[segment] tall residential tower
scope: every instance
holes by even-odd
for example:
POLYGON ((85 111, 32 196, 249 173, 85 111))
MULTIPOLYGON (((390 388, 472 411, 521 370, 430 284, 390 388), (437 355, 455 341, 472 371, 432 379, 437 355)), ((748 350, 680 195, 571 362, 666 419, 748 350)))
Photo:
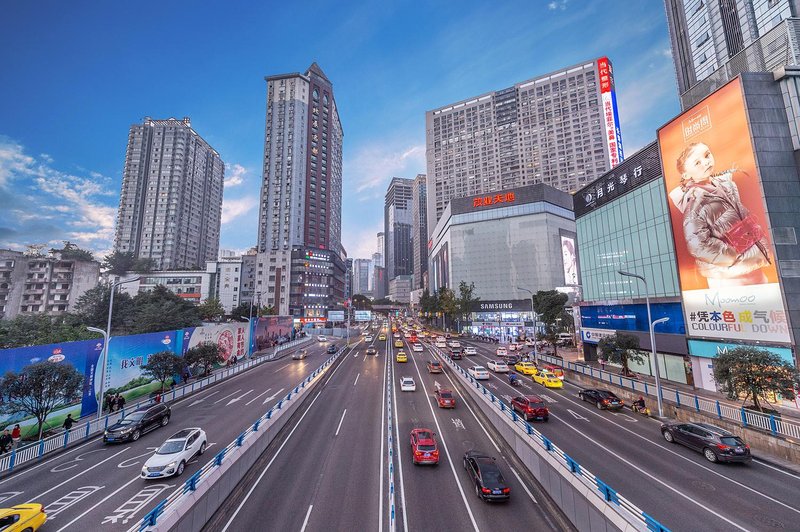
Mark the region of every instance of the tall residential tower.
POLYGON ((424 174, 419 174, 414 180, 412 188, 412 217, 413 269, 413 276, 412 290, 421 289, 427 287, 428 249, 427 207, 426 178, 424 174))
POLYGON ((412 225, 412 189, 414 180, 405 178, 393 177, 385 195, 384 230, 384 244, 385 250, 384 257, 386 272, 387 293, 390 280, 398 276, 410 276, 413 272, 412 225))

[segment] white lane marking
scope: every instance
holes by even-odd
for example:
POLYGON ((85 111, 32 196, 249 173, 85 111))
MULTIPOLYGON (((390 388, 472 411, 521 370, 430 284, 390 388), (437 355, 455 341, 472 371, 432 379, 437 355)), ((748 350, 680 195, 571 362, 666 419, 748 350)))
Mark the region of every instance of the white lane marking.
POLYGON ((383 520, 383 503, 384 461, 384 450, 385 438, 384 438, 386 423, 385 412, 386 400, 386 380, 388 372, 388 356, 385 360, 385 365, 383 373, 382 393, 381 416, 381 450, 379 464, 380 462, 380 484, 381 488, 378 492, 379 498, 379 510, 378 514, 379 528, 379 532, 382 532, 383 520))
POLYGON ((359 372, 356 377, 354 381, 353 386, 355 386, 358 381, 358 380, 360 376, 360 372, 359 372))
POLYGON ((782 473, 793 478, 800 479, 800 476, 796 475, 797 474, 790 473, 783 469, 775 467, 766 463, 759 459, 753 458, 752 462, 760 465, 774 470, 782 473))
POLYGON ((108 461, 127 451, 130 448, 125 448, 120 451, 101 461, 73 475, 68 479, 56 485, 28 500, 27 504, 38 500, 48 493, 72 481, 76 478, 86 473, 108 461))
POLYGON ((213 404, 217 404, 227 399, 240 392, 241 392, 241 389, 237 389, 237 390, 215 401, 213 404))
POLYGON ((262 404, 266 404, 268 401, 273 400, 285 390, 285 388, 282 388, 279 390, 274 394, 268 397, 264 400, 262 404))
MULTIPOLYGON (((322 393, 320 392, 312 401, 299 419, 297 423, 292 429, 274 455, 260 474, 239 504, 234 512, 227 522, 225 526, 220 532, 226 532, 235 519, 238 514, 252 495, 258 485, 274 462, 280 454, 282 450, 290 440, 292 436, 322 393)), ((331 378, 344 364, 341 363, 331 375, 331 378)))
POLYGON ((253 392, 254 390, 252 389, 244 393, 239 396, 232 399, 228 402, 226 406, 230 406, 230 405, 239 401, 249 394, 253 392))
POLYGON ((209 394, 202 398, 200 398, 194 401, 188 405, 190 407, 203 402, 207 399, 220 392, 222 390, 217 390, 210 394, 209 394))
POLYGON ((121 520, 122 524, 125 524, 133 518, 136 513, 137 513, 164 491, 175 487, 175 485, 163 484, 151 484, 139 491, 128 500, 122 503, 111 515, 106 516, 100 524, 106 524, 110 523, 115 524, 121 520))
POLYGON ((19 491, 10 491, 12 492, 8 492, 0 493, 0 503, 2 503, 8 500, 24 493, 25 492, 19 491))
POLYGON ((353 354, 353 356, 354 358, 358 356, 358 351, 355 351, 353 354))
POLYGON ((118 468, 124 468, 131 467, 139 463, 139 459, 150 455, 159 448, 155 447, 148 447, 148 452, 136 456, 129 459, 124 460, 117 465, 118 468))
POLYGON ((97 452, 102 452, 106 450, 105 448, 100 448, 102 449, 97 449, 88 451, 77 456, 67 461, 57 465, 50 469, 50 472, 54 473, 66 471, 75 467, 81 466, 78 462, 83 461, 83 457, 91 454, 97 452))
POLYGON ((526 485, 523 481, 520 476, 513 467, 509 464, 509 468, 522 486, 524 490, 530 498, 535 504, 538 504, 538 502, 532 494, 528 489, 526 485))
POLYGON ((546 402, 551 403, 555 403, 559 402, 548 395, 540 393, 539 396, 543 398, 546 402))
POLYGON ((313 508, 313 505, 310 505, 309 507, 302 526, 300 530, 300 532, 304 532, 308 523, 311 512, 313 508))
POLYGON ((335 436, 338 436, 340 430, 347 410, 345 408, 335 433, 335 436))
MULTIPOLYGON (((461 483, 458 476, 443 433, 437 417, 434 411, 430 396, 428 396, 426 402, 428 405, 435 423, 438 433, 452 473, 463 502, 467 510, 471 522, 475 531, 477 532, 479 529, 468 500, 467 499, 461 483)), ((414 365, 421 383, 422 381, 422 376, 416 361, 414 361, 414 365)), ((408 530, 406 527, 404 530, 408 530)))
POLYGON ((270 388, 269 388, 263 392, 252 399, 246 403, 245 404, 245 405, 249 405, 250 404, 267 393, 272 389, 270 388))
POLYGON ((712 469, 674 451, 661 444, 641 435, 606 416, 603 416, 595 410, 564 396, 566 398, 587 411, 603 420, 616 426, 640 439, 688 462, 714 475, 724 479, 746 490, 765 498, 799 514, 800 514, 800 509, 791 506, 775 498, 738 481, 728 477, 712 469))
POLYGON ((404 487, 404 483, 401 454, 400 448, 399 423, 399 415, 396 391, 396 387, 394 383, 394 365, 390 366, 392 374, 391 385, 394 420, 396 441, 398 450, 397 455, 400 485, 400 491, 402 507, 403 521, 403 530, 408 531, 407 511, 404 487))
MULTIPOLYGON (((747 531, 748 529, 727 518, 723 515, 713 510, 709 507, 695 500, 656 476, 641 468, 631 461, 626 459, 611 449, 596 441, 591 437, 569 423, 565 421, 564 425, 581 435, 591 443, 602 449, 634 469, 688 501, 714 515, 733 526, 743 531, 747 531)), ((558 419, 560 418, 551 413, 550 415, 558 419)))
POLYGON ((451 418, 451 420, 457 430, 466 430, 466 429, 463 422, 460 418, 451 418))
POLYGON ((589 421, 589 419, 579 414, 571 409, 567 409, 567 411, 574 417, 572 418, 579 419, 589 421))
POLYGON ((619 412, 611 412, 614 416, 618 417, 621 416, 628 422, 638 422, 638 420, 633 417, 632 416, 625 413, 619 412))
POLYGON ((45 507, 45 510, 47 517, 48 522, 53 519, 60 513, 94 493, 105 488, 105 486, 84 486, 73 491, 63 496, 45 507))

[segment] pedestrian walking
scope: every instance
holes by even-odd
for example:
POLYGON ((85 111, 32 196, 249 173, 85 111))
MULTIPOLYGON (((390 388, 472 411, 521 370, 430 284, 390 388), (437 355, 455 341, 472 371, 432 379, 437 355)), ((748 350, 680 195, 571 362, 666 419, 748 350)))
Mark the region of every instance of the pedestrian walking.
POLYGON ((176 386, 176 382, 174 376, 173 378, 170 385, 170 390, 173 392, 176 386))
POLYGON ((114 408, 114 397, 111 393, 105 395, 103 409, 109 412, 109 413, 113 412, 114 408))
POLYGON ((12 438, 8 430, 9 429, 5 429, 0 437, 0 454, 4 454, 9 451, 12 444, 12 438))
POLYGON ((116 399, 117 410, 120 410, 124 409, 125 403, 126 401, 123 395, 117 394, 117 401, 116 399))
POLYGON ((11 432, 12 444, 12 450, 16 449, 21 438, 21 430, 19 424, 15 424, 11 432))
POLYGON ((598 360, 601 370, 604 370, 605 368, 605 359, 601 357, 598 360))
POLYGON ((157 404, 161 403, 162 398, 160 393, 156 393, 155 397, 154 398, 155 403, 157 404))
POLYGON ((68 414, 62 426, 65 430, 65 431, 69 432, 71 429, 74 423, 74 419, 73 419, 71 414, 72 413, 68 414))

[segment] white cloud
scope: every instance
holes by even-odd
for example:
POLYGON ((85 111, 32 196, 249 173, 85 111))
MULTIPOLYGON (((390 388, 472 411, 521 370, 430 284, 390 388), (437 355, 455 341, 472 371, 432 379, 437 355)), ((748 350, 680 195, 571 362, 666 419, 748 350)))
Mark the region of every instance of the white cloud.
POLYGON ((413 178, 419 173, 425 173, 426 164, 425 157, 425 146, 421 144, 410 145, 406 142, 390 145, 385 142, 380 142, 361 147, 351 159, 344 161, 345 173, 348 180, 353 180, 356 192, 361 193, 378 189, 379 195, 383 194, 385 187, 393 176, 413 178))
POLYGON ((4 137, 0 137, 0 188, 8 185, 13 178, 22 175, 29 175, 33 172, 36 162, 34 158, 25 154, 22 146, 4 137))
POLYGON ((559 0, 557 1, 553 1, 549 2, 547 6, 549 10, 564 10, 566 9, 568 0, 559 0))
POLYGON ((232 199, 230 198, 224 198, 222 209, 221 223, 226 224, 231 222, 236 219, 249 213, 257 204, 257 198, 250 196, 244 196, 246 197, 232 199))
POLYGON ((246 168, 238 164, 233 164, 231 168, 231 173, 225 178, 224 183, 225 188, 228 188, 240 185, 244 182, 244 177, 248 172, 246 168))
POLYGON ((342 239, 349 258, 372 258, 373 253, 377 252, 377 233, 383 230, 383 225, 381 221, 368 228, 358 228, 354 230, 343 230, 342 239))

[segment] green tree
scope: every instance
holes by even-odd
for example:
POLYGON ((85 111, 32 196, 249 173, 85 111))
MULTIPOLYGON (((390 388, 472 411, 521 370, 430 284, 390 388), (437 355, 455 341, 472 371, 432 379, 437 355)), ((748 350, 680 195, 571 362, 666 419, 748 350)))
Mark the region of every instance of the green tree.
POLYGON ((257 315, 262 317, 266 316, 270 316, 277 315, 277 309, 273 306, 268 306, 266 305, 259 308, 258 311, 257 315))
POLYGON ((474 282, 468 284, 462 280, 459 284, 459 296, 457 300, 458 308, 458 312, 462 319, 467 319, 472 312, 476 304, 480 301, 480 297, 473 297, 475 288, 474 282))
POLYGON ((181 357, 170 351, 165 350, 151 354, 147 359, 147 363, 141 366, 142 373, 160 382, 162 394, 164 390, 166 380, 180 371, 184 362, 181 357))
POLYGON ((49 316, 42 314, 19 315, 10 320, 0 320, 0 349, 12 348, 97 338, 98 334, 88 331, 78 318, 69 314, 58 316, 49 316))
POLYGON ((743 402, 752 399, 755 409, 763 411, 759 399, 763 398, 768 403, 770 395, 779 394, 791 401, 795 398, 795 388, 800 386, 800 374, 793 365, 785 361, 778 355, 766 350, 751 346, 741 346, 717 355, 714 360, 713 369, 714 378, 722 390, 732 399, 743 397, 743 402))
MULTIPOLYGON (((234 319, 249 318, 250 314, 250 302, 241 302, 238 306, 234 307, 228 315, 229 316, 234 319)), ((254 313, 254 316, 258 315, 254 313)))
POLYGON ((123 276, 126 272, 149 273, 155 268, 155 261, 150 258, 137 258, 133 252, 127 252, 115 251, 105 257, 101 265, 102 269, 114 275, 123 276))
MULTIPOLYGON (((90 326, 105 329, 107 325, 108 313, 111 290, 111 283, 106 282, 99 284, 85 292, 77 300, 74 311, 77 320, 85 326, 90 326)), ((114 303, 112 321, 112 334, 124 328, 124 324, 131 321, 131 315, 134 309, 133 299, 128 293, 118 290, 114 297, 114 303)))
POLYGON ((131 314, 129 322, 125 324, 128 334, 136 334, 176 329, 201 325, 201 321, 197 306, 181 298, 162 285, 160 285, 151 291, 138 293, 133 299, 134 309, 131 314))
POLYGON ((627 375, 629 372, 629 361, 632 360, 640 364, 644 362, 645 358, 644 354, 638 350, 640 346, 638 337, 620 332, 618 332, 613 335, 602 338, 599 343, 599 348, 606 359, 611 362, 621 364, 623 368, 623 374, 627 375))
POLYGON ((437 291, 438 307, 438 312, 440 312, 444 315, 445 329, 449 319, 459 314, 460 310, 459 303, 453 291, 446 287, 442 287, 437 291))
POLYGON ((218 299, 209 298, 197 306, 198 314, 203 321, 217 321, 225 315, 225 310, 218 299))
POLYGON ((217 344, 211 342, 207 342, 198 345, 188 350, 184 357, 185 362, 191 366, 203 368, 203 374, 208 374, 215 364, 221 364, 224 360, 217 344))
POLYGON ((92 261, 96 260, 91 252, 80 248, 77 245, 69 241, 63 241, 64 247, 60 249, 53 248, 49 249, 51 253, 59 253, 63 260, 71 260, 92 261))
POLYGON ((55 363, 44 361, 25 366, 19 374, 8 371, 0 383, 0 395, 3 400, 2 407, 5 412, 11 414, 25 413, 37 418, 39 439, 41 439, 44 423, 48 415, 58 407, 68 404, 80 398, 84 380, 84 376, 71 365, 63 363, 55 363))

